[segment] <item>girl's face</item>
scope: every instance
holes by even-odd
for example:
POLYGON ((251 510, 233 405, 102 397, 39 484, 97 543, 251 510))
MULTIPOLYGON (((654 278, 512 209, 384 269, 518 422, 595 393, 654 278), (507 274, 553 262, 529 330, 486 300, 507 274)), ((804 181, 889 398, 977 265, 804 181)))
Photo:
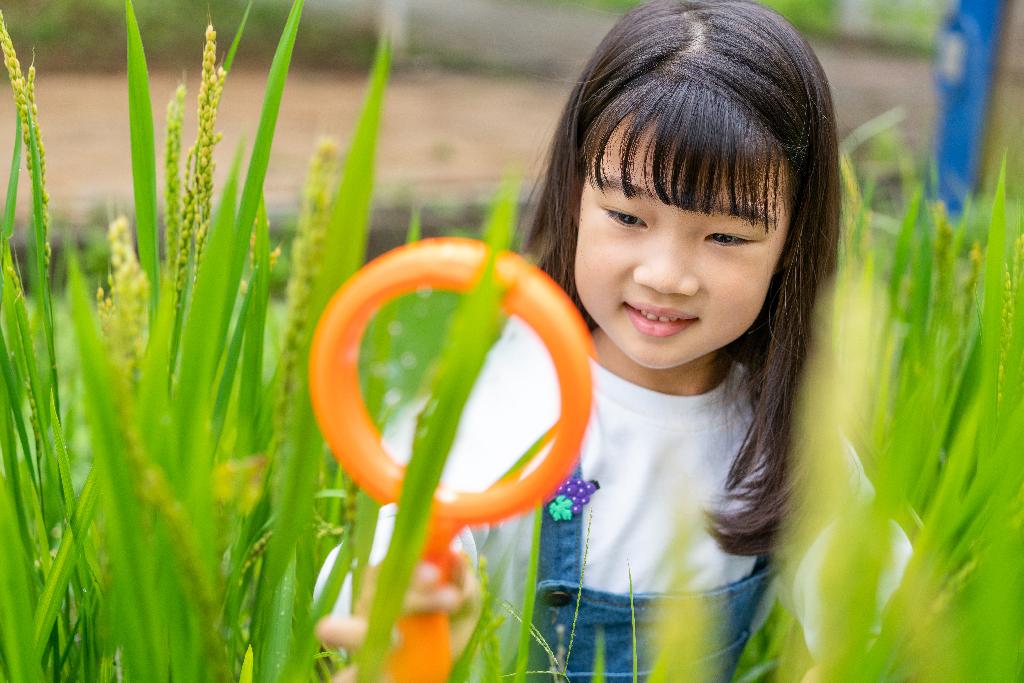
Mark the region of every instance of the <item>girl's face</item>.
POLYGON ((787 238, 789 215, 780 203, 776 225, 766 233, 762 222, 756 226, 737 216, 694 213, 662 203, 657 197, 641 195, 628 199, 616 178, 608 177, 604 192, 587 181, 581 197, 574 279, 583 305, 597 325, 593 336, 600 363, 613 373, 642 386, 665 393, 690 396, 712 390, 728 368, 718 359, 718 351, 748 331, 760 312, 787 238))

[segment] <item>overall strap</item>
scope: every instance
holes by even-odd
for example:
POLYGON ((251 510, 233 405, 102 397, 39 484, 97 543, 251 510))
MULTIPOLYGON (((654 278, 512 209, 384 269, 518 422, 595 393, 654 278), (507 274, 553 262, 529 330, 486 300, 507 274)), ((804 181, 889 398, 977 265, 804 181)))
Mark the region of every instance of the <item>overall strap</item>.
MULTIPOLYGON (((538 567, 538 583, 545 581, 562 581, 578 584, 580 577, 582 558, 583 519, 586 511, 573 515, 571 519, 555 520, 548 510, 549 501, 545 501, 542 511, 542 518, 538 567)), ((578 464, 571 477, 577 478, 581 476, 578 464)))

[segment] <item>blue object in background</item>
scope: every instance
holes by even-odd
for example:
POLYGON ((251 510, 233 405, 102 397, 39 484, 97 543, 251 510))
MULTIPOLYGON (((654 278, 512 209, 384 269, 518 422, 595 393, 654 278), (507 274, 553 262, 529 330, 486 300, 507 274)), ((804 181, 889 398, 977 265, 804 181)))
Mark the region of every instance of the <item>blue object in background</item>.
POLYGON ((961 0, 960 5, 945 20, 938 37, 936 76, 939 100, 936 134, 936 155, 938 178, 937 197, 945 202, 951 213, 960 214, 966 195, 974 189, 978 179, 985 136, 985 128, 999 46, 1001 10, 1004 4, 1003 0, 961 0))

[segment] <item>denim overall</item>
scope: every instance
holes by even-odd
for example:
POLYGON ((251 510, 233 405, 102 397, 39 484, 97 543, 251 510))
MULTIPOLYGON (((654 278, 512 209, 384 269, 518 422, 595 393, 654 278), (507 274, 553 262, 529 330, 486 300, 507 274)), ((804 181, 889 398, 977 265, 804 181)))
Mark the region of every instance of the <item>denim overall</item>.
MULTIPOLYGON (((759 556, 751 575, 731 583, 705 592, 665 593, 634 593, 632 613, 629 594, 612 593, 583 587, 566 672, 571 683, 591 683, 598 631, 603 631, 605 678, 610 681, 631 681, 633 668, 632 616, 635 612, 639 680, 643 681, 651 671, 656 656, 653 630, 657 628, 656 607, 669 608, 678 601, 701 600, 704 612, 721 621, 720 648, 706 656, 701 666, 716 681, 730 681, 750 633, 751 622, 773 575, 766 555, 759 556)), ((555 657, 558 672, 565 664, 579 589, 583 544, 583 520, 586 510, 569 520, 555 521, 545 510, 542 523, 534 624, 543 636, 555 657)), ((530 671, 544 671, 552 668, 551 658, 539 643, 532 642, 530 671)))

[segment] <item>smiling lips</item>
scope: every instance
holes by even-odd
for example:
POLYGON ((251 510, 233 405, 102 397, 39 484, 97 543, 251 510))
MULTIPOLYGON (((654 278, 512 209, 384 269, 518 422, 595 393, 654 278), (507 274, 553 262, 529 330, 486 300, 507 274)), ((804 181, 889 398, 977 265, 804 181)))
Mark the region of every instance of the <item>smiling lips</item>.
POLYGON ((678 333, 697 321, 697 317, 674 310, 655 307, 649 307, 645 305, 635 306, 625 302, 624 306, 631 321, 638 331, 649 336, 660 337, 667 337, 678 333))

